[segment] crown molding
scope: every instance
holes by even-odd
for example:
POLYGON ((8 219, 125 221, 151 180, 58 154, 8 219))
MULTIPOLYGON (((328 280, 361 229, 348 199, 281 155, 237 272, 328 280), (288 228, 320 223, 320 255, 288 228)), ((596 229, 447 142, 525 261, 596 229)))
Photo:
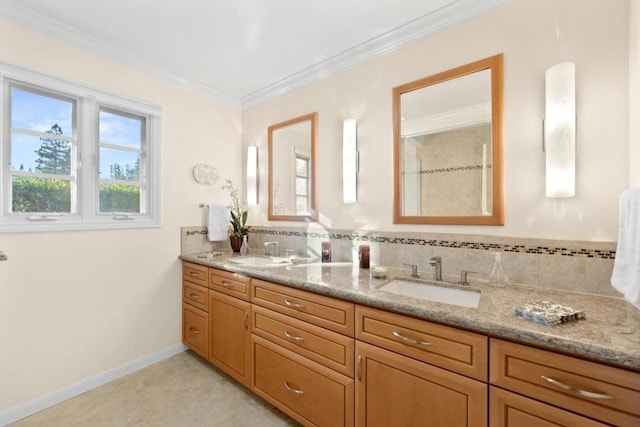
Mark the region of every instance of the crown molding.
POLYGON ((241 107, 240 100, 216 89, 200 82, 184 78, 180 76, 166 71, 136 58, 126 49, 107 42, 52 19, 45 15, 39 14, 25 8, 12 0, 0 2, 0 19, 23 26, 32 30, 62 41, 79 48, 107 58, 124 65, 190 89, 218 102, 237 109, 241 107))
POLYGON ((243 110, 316 81, 324 79, 342 70, 365 62, 396 50, 437 32, 483 14, 504 5, 513 0, 490 0, 479 2, 475 0, 459 0, 455 2, 414 20, 404 25, 325 60, 291 75, 260 90, 243 97, 241 101, 243 110))
POLYGON ((417 136, 443 132, 485 123, 491 123, 491 102, 474 105, 454 110, 413 119, 407 119, 402 121, 402 137, 413 137, 417 136))
POLYGON ((201 82, 188 79, 166 71, 134 57, 127 50, 67 26, 48 17, 28 10, 14 0, 0 1, 0 19, 15 23, 133 68, 191 89, 232 108, 245 109, 279 96, 316 81, 324 79, 342 70, 394 51, 420 39, 506 4, 513 0, 488 0, 480 2, 476 0, 459 0, 377 37, 304 69, 239 99, 201 82))

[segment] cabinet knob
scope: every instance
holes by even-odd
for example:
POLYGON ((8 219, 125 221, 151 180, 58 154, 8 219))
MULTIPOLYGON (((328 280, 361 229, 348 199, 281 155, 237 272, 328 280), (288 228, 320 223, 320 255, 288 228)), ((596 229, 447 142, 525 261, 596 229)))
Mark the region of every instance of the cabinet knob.
POLYGON ((393 335, 401 340, 406 343, 417 346, 430 346, 432 342, 416 340, 411 338, 409 338, 396 331, 391 332, 393 335))
POLYGON ((542 375, 541 378, 545 381, 563 390, 576 395, 589 398, 596 399, 614 399, 614 397, 606 394, 593 392, 584 390, 568 385, 549 377, 542 375))
POLYGON ((302 304, 292 302, 287 299, 284 299, 284 304, 289 307, 297 309, 301 309, 304 308, 304 305, 302 304))
POLYGON ((284 382, 284 386, 287 390, 292 392, 296 394, 300 394, 300 395, 304 394, 304 391, 302 390, 293 388, 290 386, 289 385, 286 380, 284 382))
POLYGON ((295 341, 303 341, 304 339, 304 338, 299 336, 293 335, 287 331, 285 331, 287 330, 283 331, 284 336, 289 339, 295 341))

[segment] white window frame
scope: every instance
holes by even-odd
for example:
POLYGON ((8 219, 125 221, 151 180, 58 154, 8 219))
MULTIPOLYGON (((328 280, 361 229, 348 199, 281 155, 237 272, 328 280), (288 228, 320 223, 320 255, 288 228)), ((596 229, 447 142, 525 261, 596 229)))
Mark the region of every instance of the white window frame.
POLYGON ((137 228, 160 227, 160 195, 161 109, 153 105, 110 94, 105 92, 0 62, 0 233, 42 231, 137 228), (75 213, 50 214, 11 213, 9 204, 10 179, 11 175, 9 137, 10 133, 9 88, 11 83, 19 88, 34 89, 45 96, 60 96, 76 99, 74 138, 78 141, 72 152, 72 164, 77 182, 77 208, 75 213), (132 115, 144 118, 145 133, 140 162, 141 182, 141 213, 99 213, 99 112, 101 108, 125 115, 132 115))

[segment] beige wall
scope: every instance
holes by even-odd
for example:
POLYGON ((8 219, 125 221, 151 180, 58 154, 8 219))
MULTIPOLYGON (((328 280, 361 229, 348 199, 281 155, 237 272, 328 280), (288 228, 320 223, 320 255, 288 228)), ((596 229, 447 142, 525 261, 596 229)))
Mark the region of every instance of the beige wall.
POLYGON ((629 114, 630 120, 630 153, 629 157, 630 177, 630 188, 640 188, 640 120, 638 119, 640 116, 640 2, 636 0, 630 2, 629 25, 629 80, 630 110, 629 114))
POLYGON ((251 222, 266 225, 266 128, 271 124, 314 111, 319 112, 319 206, 323 225, 346 229, 403 230, 539 238, 608 241, 616 240, 618 196, 629 184, 628 47, 629 3, 625 0, 516 0, 505 7, 386 55, 247 110, 243 114, 243 144, 259 145, 261 174, 260 205, 250 212, 251 222), (504 134, 506 221, 505 227, 417 226, 400 226, 392 224, 392 148, 391 87, 501 52, 505 62, 504 134), (575 61, 577 69, 578 140, 577 145, 577 197, 569 199, 547 199, 544 195, 544 158, 541 149, 541 123, 544 113, 544 74, 547 68, 561 61, 575 61), (358 203, 344 206, 341 195, 341 140, 342 120, 348 117, 358 118, 358 140, 360 155, 358 203))
POLYGON ((348 229, 405 230, 565 239, 616 240, 618 194, 629 184, 627 0, 517 0, 504 8, 367 63, 240 113, 189 91, 7 23, 0 22, 0 60, 9 63, 162 106, 163 113, 162 180, 162 228, 141 230, 0 234, 0 247, 10 258, 0 264, 0 412, 91 376, 180 343, 180 309, 179 226, 202 224, 204 212, 197 203, 213 201, 226 202, 229 197, 217 186, 200 186, 190 178, 191 166, 202 162, 218 167, 221 179, 231 178, 238 187, 242 171, 241 130, 243 144, 260 146, 260 205, 250 211, 251 224, 267 224, 267 126, 314 111, 319 111, 319 181, 321 224, 348 229), (506 227, 397 226, 392 224, 391 87, 500 52, 505 53, 505 151, 506 227), (563 60, 576 61, 578 79, 578 159, 577 198, 558 201, 544 199, 544 164, 540 141, 545 69, 563 60), (357 117, 360 155, 359 202, 352 205, 341 204, 341 124, 345 117, 357 117))
POLYGON ((0 61, 162 106, 162 228, 130 230, 0 234, 0 247, 10 259, 0 263, 0 412, 102 372, 178 344, 181 340, 181 312, 180 265, 177 257, 180 251, 179 227, 186 224, 203 224, 203 211, 197 203, 211 201, 228 202, 228 194, 218 187, 198 185, 191 177, 191 167, 201 162, 218 167, 221 180, 229 177, 239 186, 241 177, 241 156, 240 113, 182 88, 137 72, 43 36, 0 21, 0 61))

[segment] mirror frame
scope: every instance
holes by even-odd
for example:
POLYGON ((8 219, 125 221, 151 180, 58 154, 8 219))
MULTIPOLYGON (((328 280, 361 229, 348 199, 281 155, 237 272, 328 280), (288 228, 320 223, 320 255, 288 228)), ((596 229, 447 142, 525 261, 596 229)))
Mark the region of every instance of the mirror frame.
POLYGON ((317 131, 318 113, 314 112, 272 125, 268 127, 268 171, 269 175, 268 186, 268 220, 293 221, 318 221, 318 200, 317 163, 317 131), (311 124, 310 146, 311 166, 310 205, 311 215, 275 215, 273 212, 273 131, 299 123, 310 120, 311 124))
POLYGON ((504 225, 503 172, 503 53, 442 72, 408 83, 392 88, 392 95, 393 135, 394 145, 393 150, 394 162, 393 166, 394 204, 393 220, 394 224, 429 224, 452 225, 504 225), (492 141, 492 197, 492 215, 464 216, 420 216, 403 215, 401 199, 402 195, 401 180, 402 167, 401 148, 401 95, 413 91, 487 69, 491 71, 491 113, 492 121, 491 125, 492 141))

